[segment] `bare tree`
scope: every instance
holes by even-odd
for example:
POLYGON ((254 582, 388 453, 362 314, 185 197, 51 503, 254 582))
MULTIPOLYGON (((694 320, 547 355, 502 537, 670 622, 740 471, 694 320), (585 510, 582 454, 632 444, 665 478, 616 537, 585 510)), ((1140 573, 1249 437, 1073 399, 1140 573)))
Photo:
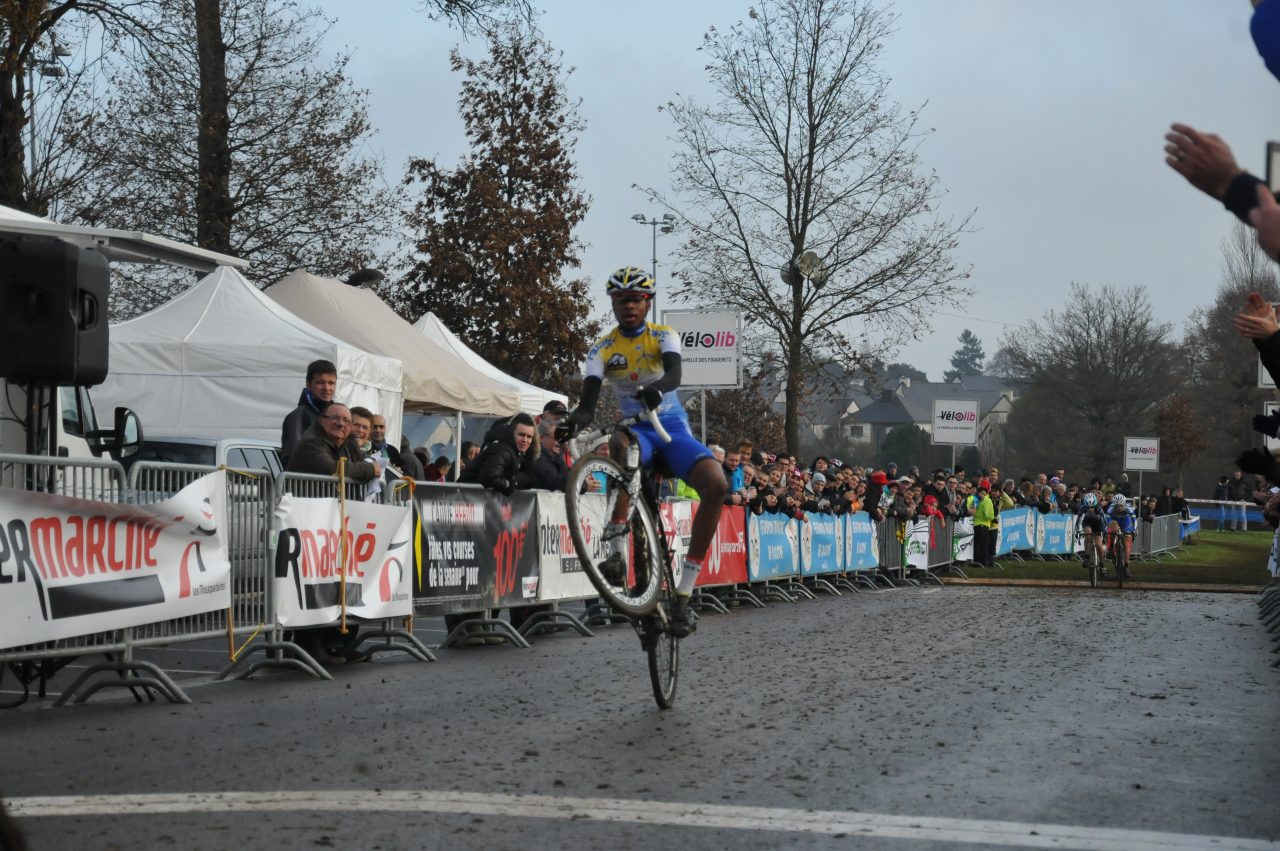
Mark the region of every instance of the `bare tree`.
POLYGON ((865 361, 893 345, 928 328, 929 307, 963 298, 966 272, 950 256, 968 222, 939 219, 933 210, 941 194, 936 175, 922 170, 916 149, 925 135, 915 111, 905 112, 888 98, 889 79, 876 68, 884 39, 892 35, 894 16, 864 0, 768 0, 727 31, 709 30, 701 47, 718 101, 706 106, 687 98, 667 105, 681 149, 673 165, 674 196, 650 189, 648 194, 682 216, 692 235, 680 249, 678 299, 739 308, 753 325, 766 329, 784 360, 786 379, 786 438, 789 452, 799 450, 800 402, 805 368, 837 352, 849 363, 865 361), (795 264, 805 251, 814 251, 819 262, 795 264))
MULTIPOLYGON (((45 175, 48 181, 59 170, 40 167, 31 161, 23 141, 23 130, 30 131, 31 111, 36 95, 30 86, 37 74, 50 68, 65 70, 55 59, 59 33, 75 28, 98 27, 104 49, 111 49, 120 37, 141 33, 139 17, 148 0, 4 0, 0 5, 0 204, 45 216, 49 207, 48 185, 41 186, 35 175, 45 175)), ((60 112, 62 100, 57 97, 55 111, 60 112)), ((64 93, 68 86, 59 86, 64 93)))
POLYGON ((420 7, 432 20, 444 20, 460 29, 466 35, 478 30, 490 35, 505 21, 520 19, 530 23, 533 18, 533 8, 530 0, 421 0, 420 7))
POLYGON ((1096 291, 1074 283, 1066 307, 1046 312, 1042 323, 1032 322, 1025 328, 1010 333, 1002 340, 1000 355, 1010 367, 1014 379, 1026 382, 1027 391, 1014 402, 1006 429, 1012 455, 1026 469, 1063 465, 1082 476, 1118 474, 1124 436, 1148 433, 1157 409, 1179 386, 1184 361, 1172 336, 1171 325, 1155 320, 1144 288, 1120 290, 1105 285, 1096 291))
MULTIPOLYGON (((320 43, 329 25, 323 17, 288 0, 155 0, 155 12, 147 21, 147 37, 115 60, 109 97, 80 117, 79 146, 86 156, 104 163, 93 182, 80 184, 73 196, 76 208, 92 208, 102 223, 155 232, 249 259, 259 280, 273 281, 295 267, 305 267, 323 274, 340 274, 369 264, 395 215, 397 192, 382 182, 380 160, 364 152, 372 132, 367 116, 366 93, 353 87, 345 74, 346 56, 319 66, 320 43)), ((123 293, 113 293, 112 318, 129 316, 164 300, 187 285, 187 281, 153 275, 130 276, 123 293)))

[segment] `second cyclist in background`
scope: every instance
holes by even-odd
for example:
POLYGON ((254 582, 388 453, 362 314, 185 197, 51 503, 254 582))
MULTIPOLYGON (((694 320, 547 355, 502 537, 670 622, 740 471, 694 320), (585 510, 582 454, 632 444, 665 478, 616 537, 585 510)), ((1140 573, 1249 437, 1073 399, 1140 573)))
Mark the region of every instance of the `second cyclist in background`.
MULTIPOLYGON (((642 465, 658 457, 673 475, 684 481, 699 494, 700 504, 694 516, 688 550, 682 565, 671 617, 673 633, 684 638, 696 628, 689 597, 717 527, 720 511, 727 493, 727 484, 720 461, 691 434, 688 418, 676 392, 681 380, 681 348, 675 330, 646 320, 655 290, 655 280, 640 267, 623 267, 612 274, 606 285, 618 325, 592 345, 587 356, 580 404, 558 428, 557 436, 566 439, 591 423, 602 384, 607 379, 612 386, 624 416, 632 417, 654 409, 672 441, 663 443, 648 423, 630 426, 640 445, 642 465)), ((613 551, 601 565, 602 571, 625 572, 628 531, 625 522, 629 503, 622 493, 603 536, 613 551)), ((611 439, 610 452, 614 459, 626 459, 629 442, 626 434, 618 430, 611 439)))
POLYGON ((1128 499, 1122 493, 1116 493, 1113 497, 1111 503, 1106 512, 1109 531, 1116 536, 1117 545, 1123 545, 1127 564, 1132 553, 1132 542, 1136 529, 1136 515, 1132 506, 1128 504, 1128 499), (1121 534, 1123 536, 1122 543, 1119 543, 1121 534))

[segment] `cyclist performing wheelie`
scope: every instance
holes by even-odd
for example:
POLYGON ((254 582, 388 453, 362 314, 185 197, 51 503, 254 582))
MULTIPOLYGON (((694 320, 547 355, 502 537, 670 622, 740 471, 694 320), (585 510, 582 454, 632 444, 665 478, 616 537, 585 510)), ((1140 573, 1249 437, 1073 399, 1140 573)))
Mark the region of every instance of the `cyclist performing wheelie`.
MULTIPOLYGON (((603 382, 609 380, 625 417, 636 417, 652 411, 671 439, 666 442, 649 422, 639 422, 614 430, 609 441, 611 459, 627 459, 632 434, 639 445, 641 464, 647 466, 656 458, 698 493, 701 502, 693 519, 691 538, 671 604, 670 631, 678 638, 686 637, 696 629, 695 617, 688 602, 715 531, 728 486, 720 462, 691 434, 688 418, 676 392, 681 380, 681 353, 678 335, 670 328, 646 320, 656 286, 652 277, 641 268, 623 267, 612 274, 606 285, 618 325, 594 344, 588 352, 580 404, 557 428, 557 438, 567 440, 591 424, 603 382)), ((611 584, 620 584, 627 568, 630 498, 625 489, 618 489, 602 538, 610 551, 598 567, 611 584)))
POLYGON ((1083 496, 1078 520, 1083 536, 1085 565, 1089 569, 1091 585, 1096 586, 1099 579, 1105 577, 1105 570, 1102 565, 1104 559, 1103 536, 1106 523, 1101 510, 1098 495, 1092 491, 1083 496))
POLYGON ((1117 570, 1117 580, 1121 586, 1128 577, 1132 542, 1136 529, 1136 516, 1126 497, 1122 494, 1116 492, 1106 512, 1108 527, 1112 542, 1112 554, 1117 570))

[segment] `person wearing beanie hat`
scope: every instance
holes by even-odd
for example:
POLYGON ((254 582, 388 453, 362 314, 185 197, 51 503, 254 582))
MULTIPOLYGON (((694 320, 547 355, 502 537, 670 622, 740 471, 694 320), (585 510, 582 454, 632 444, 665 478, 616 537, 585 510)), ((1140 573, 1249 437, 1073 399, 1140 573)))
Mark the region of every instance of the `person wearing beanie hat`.
POLYGON ((990 481, 986 478, 982 478, 979 483, 978 488, 981 491, 987 492, 989 494, 991 487, 990 481))
POLYGON ((871 474, 870 479, 871 483, 878 486, 883 487, 888 484, 888 476, 883 470, 876 470, 871 474))

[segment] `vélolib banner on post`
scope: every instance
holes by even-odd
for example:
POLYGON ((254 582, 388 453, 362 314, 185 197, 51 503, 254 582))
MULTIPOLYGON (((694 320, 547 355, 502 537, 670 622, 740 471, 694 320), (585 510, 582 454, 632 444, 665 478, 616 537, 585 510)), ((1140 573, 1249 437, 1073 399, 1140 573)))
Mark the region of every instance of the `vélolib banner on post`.
POLYGON ((277 620, 284 628, 332 624, 341 617, 344 586, 347 616, 369 619, 403 616, 412 614, 413 562, 413 516, 411 507, 348 501, 344 505, 334 498, 302 498, 283 494, 277 507, 277 542, 273 577, 277 620))
POLYGON ((199 478, 165 501, 147 505, 105 503, 27 491, 0 488, 0 649, 136 626, 224 609, 230 605, 230 561, 228 551, 225 471, 218 471, 199 478))

